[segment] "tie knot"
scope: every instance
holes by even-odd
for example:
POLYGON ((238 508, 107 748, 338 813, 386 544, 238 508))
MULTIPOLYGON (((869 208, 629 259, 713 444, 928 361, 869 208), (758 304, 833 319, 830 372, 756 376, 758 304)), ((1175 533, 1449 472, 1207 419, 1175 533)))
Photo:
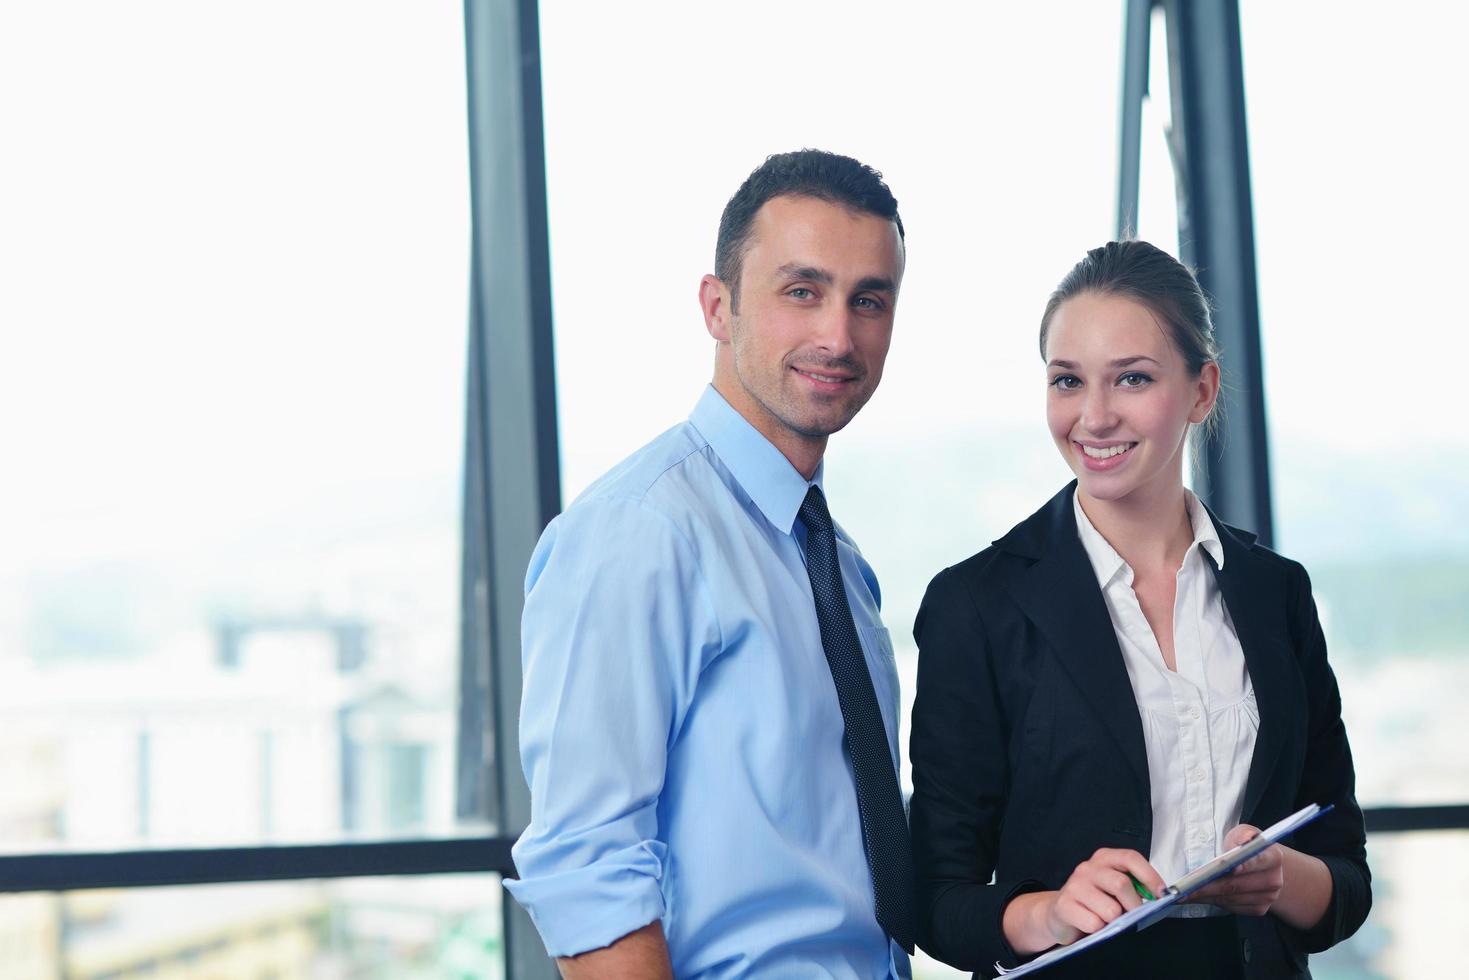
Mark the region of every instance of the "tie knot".
POLYGON ((833 523, 824 496, 819 487, 813 484, 804 499, 799 511, 799 516, 809 533, 819 533, 833 530, 833 523))

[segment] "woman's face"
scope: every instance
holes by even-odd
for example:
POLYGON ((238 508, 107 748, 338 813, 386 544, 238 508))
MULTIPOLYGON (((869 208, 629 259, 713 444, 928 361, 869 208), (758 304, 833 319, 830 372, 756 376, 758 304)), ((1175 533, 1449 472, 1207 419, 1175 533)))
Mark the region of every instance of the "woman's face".
POLYGON ((1054 313, 1047 337, 1047 420, 1053 439, 1078 480, 1079 490, 1094 501, 1153 500, 1182 487, 1182 460, 1189 423, 1203 422, 1213 405, 1218 390, 1218 365, 1207 362, 1198 375, 1191 375, 1186 363, 1169 338, 1166 325, 1147 307, 1127 297, 1093 292, 1080 294, 1064 302, 1054 313))

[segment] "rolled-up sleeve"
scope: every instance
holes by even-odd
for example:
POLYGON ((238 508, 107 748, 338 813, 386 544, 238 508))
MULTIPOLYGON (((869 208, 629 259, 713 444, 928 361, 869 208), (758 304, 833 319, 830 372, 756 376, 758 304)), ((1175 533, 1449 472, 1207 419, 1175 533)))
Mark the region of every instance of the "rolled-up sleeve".
POLYGON ((568 956, 605 946, 666 914, 663 883, 666 849, 658 834, 657 807, 664 788, 667 755, 688 708, 703 661, 720 644, 717 619, 692 546, 668 518, 640 499, 582 501, 552 523, 536 546, 527 575, 522 631, 523 690, 519 733, 523 770, 531 789, 532 820, 512 851, 519 877, 505 885, 531 916, 552 956, 568 956))

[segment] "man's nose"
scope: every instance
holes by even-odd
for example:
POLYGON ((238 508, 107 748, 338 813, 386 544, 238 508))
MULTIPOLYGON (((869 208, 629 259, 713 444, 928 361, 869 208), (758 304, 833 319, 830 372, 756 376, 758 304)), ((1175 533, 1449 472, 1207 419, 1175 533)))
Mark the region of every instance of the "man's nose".
POLYGON ((854 312, 844 304, 834 304, 822 310, 817 318, 816 335, 813 339, 816 347, 823 352, 835 357, 844 357, 853 350, 854 312))

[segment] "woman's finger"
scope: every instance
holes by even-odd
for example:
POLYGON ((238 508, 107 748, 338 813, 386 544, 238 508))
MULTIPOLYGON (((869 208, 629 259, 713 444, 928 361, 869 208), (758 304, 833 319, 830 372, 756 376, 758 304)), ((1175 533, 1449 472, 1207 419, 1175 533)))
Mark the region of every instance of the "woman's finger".
POLYGON ((1057 902, 1054 910, 1057 918, 1062 926, 1088 935, 1101 929, 1106 923, 1087 908, 1071 899, 1062 896, 1057 902))
POLYGON ((1095 853, 1092 860, 1131 875, 1156 896, 1166 888, 1166 883, 1145 857, 1135 850, 1127 849, 1102 849, 1095 853))
POLYGON ((1133 884, 1133 879, 1125 872, 1114 869, 1107 869, 1097 875, 1096 884, 1105 892, 1117 900, 1124 910, 1130 910, 1142 904, 1142 899, 1133 884))
POLYGON ((1104 923, 1109 922, 1122 914, 1123 909, 1116 898, 1095 885, 1080 892, 1076 897, 1079 903, 1104 923))

